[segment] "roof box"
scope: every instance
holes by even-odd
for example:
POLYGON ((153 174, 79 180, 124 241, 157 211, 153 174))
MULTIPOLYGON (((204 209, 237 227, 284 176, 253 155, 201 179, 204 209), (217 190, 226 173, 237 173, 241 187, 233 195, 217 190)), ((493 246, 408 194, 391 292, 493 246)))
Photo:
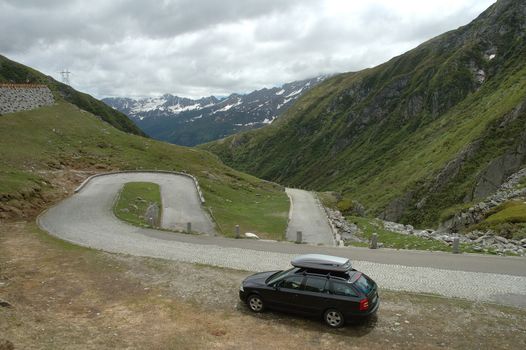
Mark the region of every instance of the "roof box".
POLYGON ((320 270, 333 271, 344 272, 348 271, 352 269, 351 261, 347 258, 326 255, 318 254, 308 254, 306 255, 302 255, 295 258, 291 261, 291 264, 296 267, 303 268, 308 268, 320 270))

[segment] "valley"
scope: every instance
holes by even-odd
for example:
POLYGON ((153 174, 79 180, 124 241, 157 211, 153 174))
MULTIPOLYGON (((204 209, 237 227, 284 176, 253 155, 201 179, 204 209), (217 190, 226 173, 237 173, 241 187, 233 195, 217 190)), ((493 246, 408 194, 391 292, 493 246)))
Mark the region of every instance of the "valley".
POLYGON ((149 9, 126 2, 105 5, 93 3, 88 24, 81 32, 53 15, 64 11, 57 4, 0 4, 0 28, 9 13, 32 29, 24 49, 18 47, 25 30, 7 31, 0 50, 15 54, 0 59, 0 350, 37 349, 244 349, 256 348, 355 349, 521 349, 526 347, 526 45, 526 3, 521 0, 497 0, 481 13, 482 4, 449 4, 451 14, 444 15, 429 1, 436 23, 416 4, 379 2, 375 5, 346 2, 275 2, 239 4, 207 2, 185 4, 170 0, 149 9), (268 293, 281 294, 297 311, 316 310, 316 318, 273 311, 268 293), (308 254, 319 263, 307 266, 296 265, 298 256, 308 254), (39 57, 28 61, 46 69, 41 72, 10 58, 39 57), (332 329, 325 316, 334 314, 345 327, 332 329), (377 31, 379 23, 397 25, 388 33, 377 31), (78 66, 56 70, 64 57, 78 66), (460 21, 464 25, 434 37, 436 28, 453 28, 460 21), (398 52, 385 62, 377 51, 398 52), (271 274, 292 266, 296 268, 276 278, 271 274), (75 38, 75 53, 67 50, 69 39, 75 38), (111 97, 98 100, 102 96, 150 96, 143 98, 111 97), (315 298, 324 302, 319 310, 313 308, 315 298), (28 20, 27 13, 43 15, 28 20), (46 24, 37 30, 32 22, 46 24))

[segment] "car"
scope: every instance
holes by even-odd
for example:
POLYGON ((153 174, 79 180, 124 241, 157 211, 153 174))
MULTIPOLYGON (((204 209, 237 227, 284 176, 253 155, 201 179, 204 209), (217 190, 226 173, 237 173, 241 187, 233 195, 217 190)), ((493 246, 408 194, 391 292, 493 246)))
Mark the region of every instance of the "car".
POLYGON ((268 308, 308 315, 320 316, 329 327, 336 328, 342 327, 347 320, 370 316, 377 312, 380 303, 377 284, 369 277, 363 273, 354 269, 350 260, 346 258, 317 254, 308 254, 296 257, 291 262, 293 267, 286 270, 262 272, 250 276, 242 281, 239 291, 240 299, 245 302, 251 311, 258 313, 268 308))

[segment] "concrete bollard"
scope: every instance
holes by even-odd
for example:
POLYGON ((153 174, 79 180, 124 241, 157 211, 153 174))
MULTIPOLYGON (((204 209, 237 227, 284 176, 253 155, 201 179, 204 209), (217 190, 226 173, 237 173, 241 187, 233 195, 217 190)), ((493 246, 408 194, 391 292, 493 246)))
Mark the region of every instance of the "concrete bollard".
POLYGON ((302 242, 302 231, 297 231, 296 243, 299 244, 303 243, 302 242))
POLYGON ((378 237, 377 233, 373 233, 371 237, 370 248, 371 249, 377 249, 378 247, 378 237))
POLYGON ((191 227, 192 226, 190 221, 189 223, 188 221, 187 226, 187 230, 185 231, 189 234, 192 232, 191 227))
POLYGON ((240 229, 239 225, 236 225, 235 228, 235 238, 240 238, 240 229))
POLYGON ((455 254, 459 254, 460 252, 460 242, 459 237, 455 237, 453 238, 452 247, 452 253, 455 254))

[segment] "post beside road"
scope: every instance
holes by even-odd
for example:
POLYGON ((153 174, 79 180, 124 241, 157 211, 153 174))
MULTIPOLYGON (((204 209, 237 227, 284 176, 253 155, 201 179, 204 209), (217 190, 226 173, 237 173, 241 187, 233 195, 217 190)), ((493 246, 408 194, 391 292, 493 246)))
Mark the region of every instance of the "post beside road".
POLYGON ((371 237, 370 248, 371 249, 377 249, 378 247, 378 237, 377 233, 373 233, 371 237))
POLYGON ((296 234, 296 242, 294 243, 301 244, 302 242, 302 231, 297 231, 296 234))
POLYGON ((452 247, 452 253, 455 254, 459 254, 460 252, 460 244, 459 237, 455 237, 453 238, 452 247))

